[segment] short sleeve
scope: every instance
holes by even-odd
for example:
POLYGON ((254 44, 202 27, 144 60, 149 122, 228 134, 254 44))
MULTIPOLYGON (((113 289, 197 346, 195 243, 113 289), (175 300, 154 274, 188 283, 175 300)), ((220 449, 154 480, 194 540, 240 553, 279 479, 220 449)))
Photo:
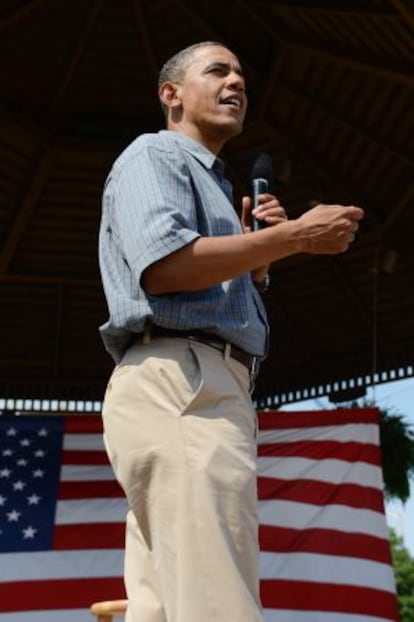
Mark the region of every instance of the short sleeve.
POLYGON ((191 179, 185 160, 172 150, 166 150, 151 146, 147 146, 139 151, 123 168, 113 189, 112 203, 115 228, 122 253, 130 268, 139 279, 146 268, 153 263, 190 243, 200 236, 197 230, 197 213, 194 194, 192 190, 191 179))

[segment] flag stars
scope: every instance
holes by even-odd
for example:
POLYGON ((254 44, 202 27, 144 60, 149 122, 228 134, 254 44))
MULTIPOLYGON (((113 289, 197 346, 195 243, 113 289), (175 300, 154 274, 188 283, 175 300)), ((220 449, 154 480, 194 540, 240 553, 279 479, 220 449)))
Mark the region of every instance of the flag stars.
POLYGON ((30 526, 25 529, 22 530, 23 535, 24 539, 33 539, 37 531, 36 529, 35 529, 31 526, 30 526))
POLYGON ((5 468, 4 468, 0 470, 0 478, 6 478, 10 477, 11 473, 12 473, 11 469, 5 468))
POLYGON ((41 458, 45 456, 45 452, 43 450, 39 449, 34 452, 34 456, 37 457, 41 458))
POLYGON ((7 517, 9 522, 17 522, 19 519, 22 513, 15 510, 10 511, 12 512, 7 513, 7 517))
POLYGON ((43 428, 38 431, 38 436, 43 437, 49 436, 48 435, 48 431, 44 428, 43 428))
POLYGON ((25 487, 26 485, 27 484, 20 480, 19 480, 13 483, 13 489, 16 491, 22 491, 25 487))
POLYGON ((36 469, 32 474, 34 478, 42 478, 44 475, 44 471, 41 469, 36 469))
POLYGON ((20 445, 23 447, 29 447, 31 445, 31 441, 29 439, 25 438, 20 441, 20 445))
POLYGON ((17 431, 14 427, 10 428, 6 431, 6 435, 9 436, 16 436, 17 432, 17 431))
POLYGON ((27 497, 28 504, 31 505, 38 505, 41 499, 41 497, 35 494, 30 495, 32 496, 27 497))
POLYGON ((12 449, 7 448, 2 451, 2 455, 5 457, 12 456, 14 452, 13 451, 12 449))
POLYGON ((0 495, 0 506, 4 506, 7 500, 7 498, 2 495, 0 495))
POLYGON ((27 466, 28 462, 29 461, 23 458, 21 459, 19 459, 16 464, 19 466, 27 466))

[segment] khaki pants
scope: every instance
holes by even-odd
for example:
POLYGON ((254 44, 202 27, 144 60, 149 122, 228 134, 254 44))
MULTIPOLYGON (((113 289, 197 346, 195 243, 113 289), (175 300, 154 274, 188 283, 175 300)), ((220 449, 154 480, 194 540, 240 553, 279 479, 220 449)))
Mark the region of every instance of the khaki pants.
POLYGON ((208 346, 179 338, 158 338, 145 345, 138 344, 131 347, 111 377, 106 393, 103 414, 106 447, 117 477, 125 491, 131 509, 127 522, 125 565, 125 581, 129 603, 127 622, 263 622, 258 589, 258 534, 256 477, 256 416, 250 399, 248 370, 239 363, 208 346))

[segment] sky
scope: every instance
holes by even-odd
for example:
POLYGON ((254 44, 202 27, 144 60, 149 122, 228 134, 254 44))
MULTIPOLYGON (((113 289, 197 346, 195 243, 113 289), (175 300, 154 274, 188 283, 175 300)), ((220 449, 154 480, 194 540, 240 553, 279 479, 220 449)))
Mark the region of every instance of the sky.
MULTIPOLYGON (((414 378, 402 380, 381 384, 367 390, 366 400, 375 402, 378 407, 387 409, 392 412, 403 416, 414 430, 414 378)), ((414 478, 410 484, 410 497, 405 505, 398 501, 386 503, 386 513, 388 525, 394 529, 403 538, 404 544, 414 559, 414 478)), ((290 411, 332 409, 336 407, 326 398, 319 398, 315 400, 308 400, 283 406, 280 410, 290 411)))

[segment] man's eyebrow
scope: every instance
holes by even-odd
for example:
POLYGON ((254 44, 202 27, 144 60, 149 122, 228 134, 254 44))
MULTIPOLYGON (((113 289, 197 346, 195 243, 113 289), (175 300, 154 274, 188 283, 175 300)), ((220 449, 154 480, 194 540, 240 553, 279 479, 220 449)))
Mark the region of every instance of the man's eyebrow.
MULTIPOLYGON (((214 61, 204 68, 203 73, 207 73, 208 71, 212 69, 219 68, 229 71, 231 70, 231 64, 227 62, 223 61, 214 61)), ((245 76, 241 67, 237 65, 234 69, 235 72, 241 76, 245 76)))

